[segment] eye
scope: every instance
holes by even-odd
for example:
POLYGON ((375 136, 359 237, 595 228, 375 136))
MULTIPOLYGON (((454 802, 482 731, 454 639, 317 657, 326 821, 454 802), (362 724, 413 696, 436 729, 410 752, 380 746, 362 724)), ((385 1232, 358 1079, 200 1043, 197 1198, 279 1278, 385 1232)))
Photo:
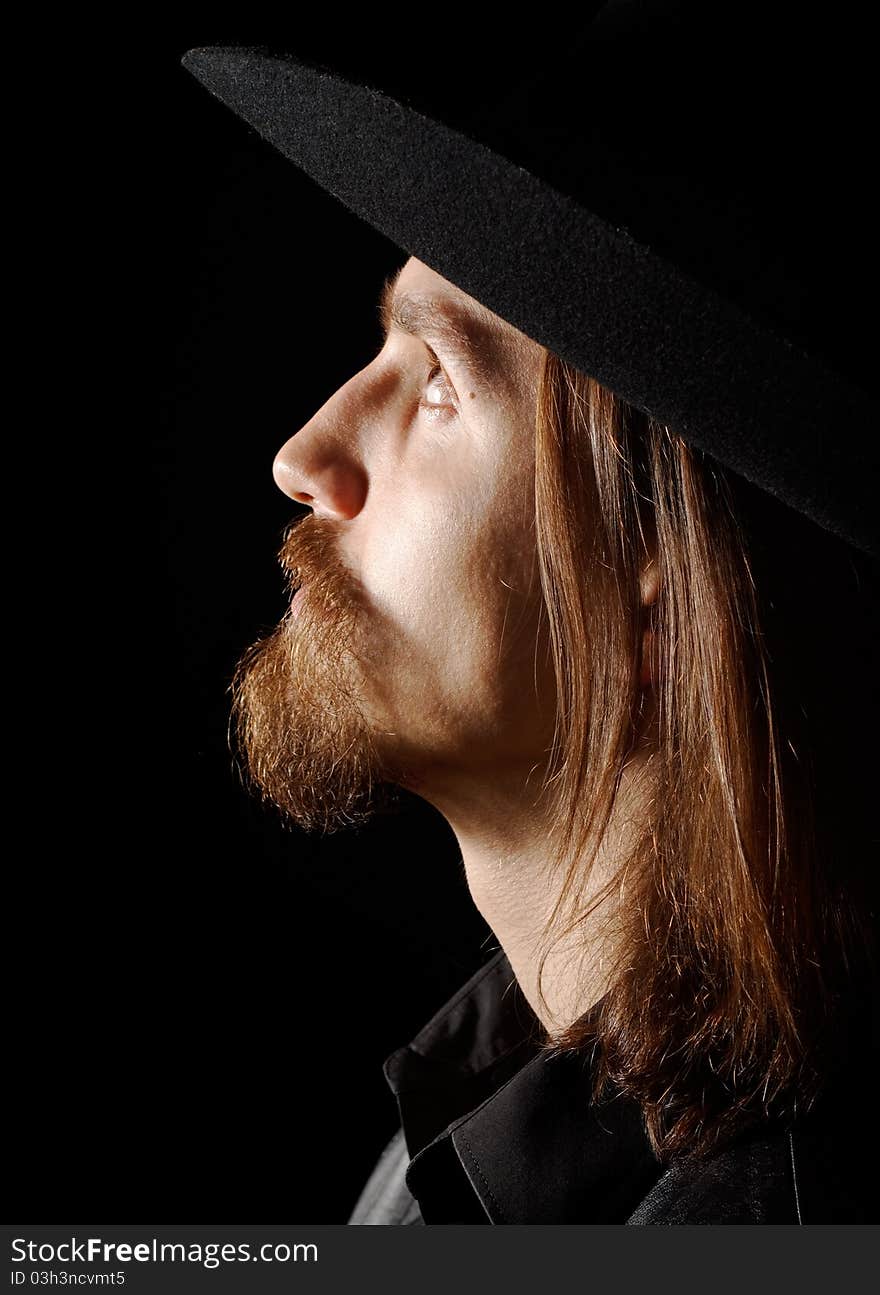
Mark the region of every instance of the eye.
POLYGON ((455 410, 454 393, 447 377, 440 363, 435 363, 428 372, 424 388, 425 393, 440 398, 436 399, 419 398, 419 407, 433 414, 447 414, 455 410))

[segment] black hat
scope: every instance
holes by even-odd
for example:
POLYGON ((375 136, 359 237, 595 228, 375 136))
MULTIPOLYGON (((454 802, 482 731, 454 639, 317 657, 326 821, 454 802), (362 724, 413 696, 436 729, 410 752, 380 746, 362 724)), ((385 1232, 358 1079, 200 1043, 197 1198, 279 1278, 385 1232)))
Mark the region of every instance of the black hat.
POLYGON ((872 388, 877 241, 872 200, 873 43, 853 11, 829 18, 800 6, 612 0, 578 31, 561 34, 558 49, 506 94, 463 115, 447 104, 427 113, 409 99, 267 46, 190 49, 182 65, 280 151, 369 224, 517 328, 743 477, 856 547, 877 556, 877 404, 872 388))

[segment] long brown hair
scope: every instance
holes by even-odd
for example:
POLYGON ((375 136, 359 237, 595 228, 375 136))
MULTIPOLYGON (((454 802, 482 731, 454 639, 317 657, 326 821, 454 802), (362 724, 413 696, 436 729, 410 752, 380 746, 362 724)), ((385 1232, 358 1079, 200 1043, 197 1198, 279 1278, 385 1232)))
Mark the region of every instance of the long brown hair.
POLYGON ((642 642, 650 642, 657 719, 654 770, 660 790, 631 858, 610 884, 620 891, 620 931, 607 992, 595 1009, 544 1042, 550 1052, 597 1046, 596 1098, 611 1084, 640 1103, 652 1145, 660 1157, 708 1152, 751 1121, 810 1109, 828 1071, 836 1009, 849 988, 872 968, 870 873, 877 856, 872 801, 874 776, 858 738, 873 703, 877 596, 876 565, 721 466, 548 351, 537 396, 536 515, 539 561, 559 698, 555 740, 545 785, 562 833, 556 864, 566 869, 558 903, 545 930, 546 952, 589 915, 579 898, 611 811, 647 693, 640 685, 642 642), (652 550, 659 566, 659 595, 649 608, 642 605, 639 574, 652 550))

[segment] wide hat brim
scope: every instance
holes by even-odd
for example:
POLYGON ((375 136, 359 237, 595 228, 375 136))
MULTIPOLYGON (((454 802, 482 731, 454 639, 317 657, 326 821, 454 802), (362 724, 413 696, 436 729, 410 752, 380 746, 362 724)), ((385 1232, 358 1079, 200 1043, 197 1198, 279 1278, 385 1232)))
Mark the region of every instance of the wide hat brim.
POLYGON ((374 87, 263 47, 210 47, 191 49, 181 62, 208 90, 352 212, 508 322, 732 470, 837 536, 876 557, 880 555, 874 491, 877 479, 876 423, 878 408, 872 396, 797 343, 747 312, 668 259, 494 148, 374 87))

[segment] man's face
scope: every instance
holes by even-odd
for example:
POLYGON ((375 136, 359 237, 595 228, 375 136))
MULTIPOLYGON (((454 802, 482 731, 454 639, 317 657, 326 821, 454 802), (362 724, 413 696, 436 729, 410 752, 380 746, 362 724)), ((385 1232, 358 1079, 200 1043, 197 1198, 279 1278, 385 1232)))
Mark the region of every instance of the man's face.
POLYGON ((416 259, 408 260, 386 296, 388 335, 377 357, 339 389, 278 452, 273 471, 280 489, 312 510, 289 527, 280 558, 293 588, 303 588, 274 634, 251 647, 239 665, 232 694, 248 769, 265 794, 305 827, 337 827, 360 816, 373 786, 386 781, 411 788, 444 811, 470 788, 489 780, 499 787, 542 761, 552 736, 554 695, 542 610, 534 522, 535 407, 542 348, 416 259))

